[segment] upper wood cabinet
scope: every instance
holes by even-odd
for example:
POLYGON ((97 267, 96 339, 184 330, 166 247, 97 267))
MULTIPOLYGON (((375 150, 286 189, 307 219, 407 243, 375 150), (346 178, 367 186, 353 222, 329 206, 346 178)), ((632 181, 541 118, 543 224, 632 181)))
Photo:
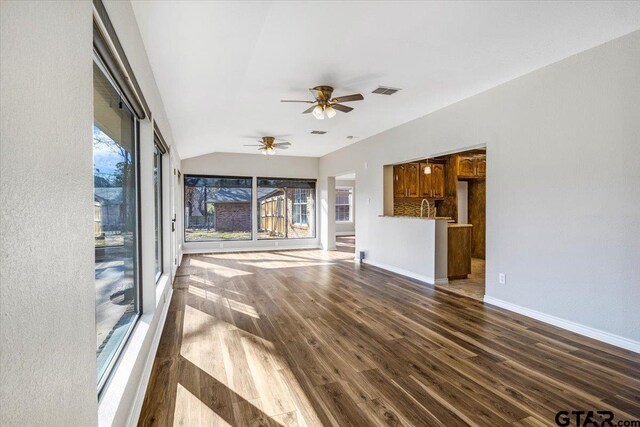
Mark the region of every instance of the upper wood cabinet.
POLYGON ((431 174, 425 174, 423 169, 427 166, 427 162, 421 162, 419 170, 420 174, 420 197, 429 198, 443 198, 445 194, 445 165, 437 163, 429 163, 431 170, 431 174))
POLYGON ((394 173, 394 197, 405 197, 405 170, 406 169, 405 165, 395 165, 393 169, 394 173))
POLYGON ((444 198, 445 194, 445 165, 441 163, 428 163, 431 167, 431 174, 424 174, 424 169, 428 164, 425 162, 414 162, 400 165, 395 165, 393 169, 394 189, 394 196, 398 198, 444 198))
POLYGON ((405 197, 420 197, 420 167, 419 163, 406 163, 405 178, 405 197))
POLYGON ((480 177, 486 177, 486 156, 482 156, 484 157, 477 157, 476 160, 476 175, 480 177))
POLYGON ((431 171, 432 193, 432 197, 437 198, 443 198, 445 195, 445 164, 431 164, 431 171))
POLYGON ((482 155, 477 155, 473 156, 457 156, 457 174, 459 178, 482 178, 486 176, 486 156, 482 155))
POLYGON ((424 162, 420 162, 420 172, 421 176, 420 179, 421 183, 420 188, 420 197, 427 198, 432 197, 432 179, 431 181, 432 175, 430 174, 424 174, 424 170, 427 165, 428 164, 424 162))

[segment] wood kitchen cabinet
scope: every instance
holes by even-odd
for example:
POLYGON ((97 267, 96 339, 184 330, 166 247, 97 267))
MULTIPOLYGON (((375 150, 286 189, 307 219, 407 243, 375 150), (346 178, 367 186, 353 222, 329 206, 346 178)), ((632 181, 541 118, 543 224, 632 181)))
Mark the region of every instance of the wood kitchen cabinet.
POLYGON ((420 167, 419 163, 406 163, 405 178, 405 197, 420 197, 420 167))
POLYGON ((484 157, 480 157, 476 158, 476 175, 479 177, 486 177, 486 156, 482 156, 484 157))
POLYGON ((419 167, 420 175, 420 197, 429 198, 443 198, 445 194, 445 165, 437 163, 429 163, 431 170, 431 174, 424 174, 424 169, 427 165, 427 162, 422 162, 419 167))
POLYGON ((443 198, 445 195, 445 164, 431 164, 431 172, 432 192, 432 197, 437 198, 443 198))
POLYGON ((457 156, 457 174, 459 178, 466 178, 470 179, 479 178, 484 178, 486 175, 486 156, 482 155, 480 156, 474 155, 476 156, 457 156))
POLYGON ((405 195, 405 165, 395 165, 393 169, 394 173, 394 197, 404 197, 405 195))
POLYGON ((394 196, 399 198, 412 197, 420 197, 420 167, 419 163, 408 163, 406 164, 398 165, 394 166, 394 196))

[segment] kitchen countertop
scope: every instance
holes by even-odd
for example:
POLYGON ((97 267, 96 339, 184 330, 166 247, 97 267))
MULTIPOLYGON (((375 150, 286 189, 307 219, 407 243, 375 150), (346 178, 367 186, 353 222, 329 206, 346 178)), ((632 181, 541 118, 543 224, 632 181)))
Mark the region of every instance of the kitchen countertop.
POLYGON ((427 220, 444 220, 449 221, 453 219, 450 217, 438 217, 432 218, 415 216, 403 215, 378 215, 378 217, 391 218, 406 218, 410 219, 427 220))

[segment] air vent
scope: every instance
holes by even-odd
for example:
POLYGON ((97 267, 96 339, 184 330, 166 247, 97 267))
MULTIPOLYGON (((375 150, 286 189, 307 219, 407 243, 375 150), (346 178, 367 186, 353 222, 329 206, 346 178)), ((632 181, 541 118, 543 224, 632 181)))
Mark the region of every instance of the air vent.
POLYGON ((371 93, 377 94, 388 95, 392 95, 402 89, 396 88, 386 87, 380 86, 375 90, 371 93))
POLYGON ((322 135, 328 133, 325 131, 321 131, 315 130, 310 132, 312 133, 310 134, 318 135, 322 135))

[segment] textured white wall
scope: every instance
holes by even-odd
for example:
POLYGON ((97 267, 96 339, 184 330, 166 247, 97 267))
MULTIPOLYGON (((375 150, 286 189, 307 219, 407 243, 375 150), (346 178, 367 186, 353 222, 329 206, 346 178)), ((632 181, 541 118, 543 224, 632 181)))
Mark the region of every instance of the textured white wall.
MULTIPOLYGON (((145 390, 143 381, 154 336, 159 331, 161 314, 168 303, 163 296, 171 289, 169 276, 157 288, 153 279, 154 223, 152 159, 153 139, 152 123, 148 118, 140 123, 141 147, 141 194, 144 311, 98 404, 96 385, 96 355, 93 220, 93 163, 91 142, 93 118, 92 22, 93 10, 91 2, 1 2, 1 67, 0 210, 1 214, 0 317, 0 425, 125 425, 131 416, 136 397, 145 390)), ((129 2, 106 2, 105 6, 153 114, 168 143, 173 146, 172 135, 129 2)), ((172 149, 171 160, 165 159, 164 189, 165 272, 171 271, 170 242, 169 236, 171 165, 180 168, 180 159, 172 149)))
POLYGON ((1 263, 0 270, 0 426, 46 425, 65 426, 91 426, 97 423, 95 305, 94 274, 92 125, 93 121, 92 78, 92 6, 90 2, 0 2, 0 109, 1 113, 0 162, 1 263))
MULTIPOLYGON (((355 170, 358 189, 356 222, 357 250, 366 250, 380 245, 380 229, 393 223, 377 216, 383 212, 383 165, 455 151, 482 144, 487 144, 487 295, 502 300, 640 342, 640 316, 637 308, 640 301, 640 169, 637 164, 640 157, 640 30, 544 68, 411 122, 362 141, 321 158, 319 183, 325 186, 326 178, 346 170, 355 170), (498 284, 498 272, 507 273, 507 285, 498 284)), ((391 251, 409 254, 419 248, 398 240, 391 251)), ((385 263, 384 255, 374 261, 385 263)))

